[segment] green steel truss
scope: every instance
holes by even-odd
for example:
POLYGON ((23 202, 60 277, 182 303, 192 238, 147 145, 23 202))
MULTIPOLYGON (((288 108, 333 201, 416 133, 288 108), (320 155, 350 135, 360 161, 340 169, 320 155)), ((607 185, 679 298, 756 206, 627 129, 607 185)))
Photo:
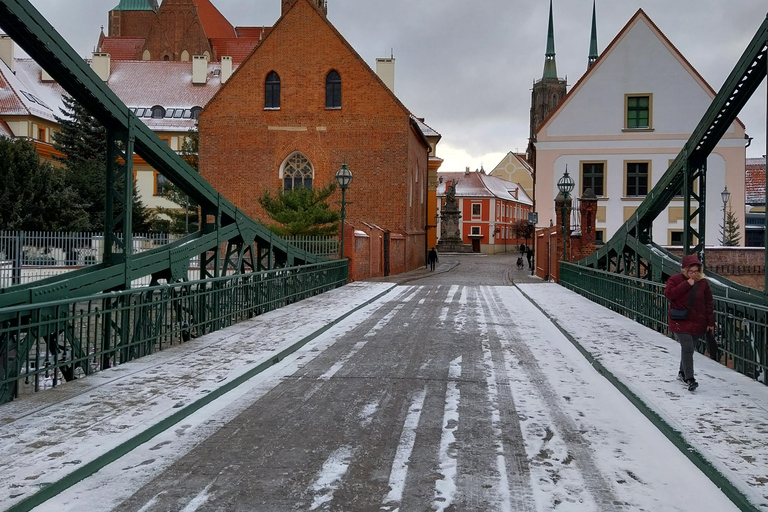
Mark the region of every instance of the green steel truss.
POLYGON ((201 256, 201 279, 221 276, 246 270, 260 270, 312 263, 323 259, 289 244, 249 217, 222 196, 135 116, 27 0, 0 0, 0 27, 66 90, 106 127, 108 135, 108 182, 106 196, 105 263, 74 271, 61 276, 0 290, 0 308, 24 304, 34 304, 113 290, 128 289, 132 280, 151 275, 154 283, 161 279, 174 282, 187 279, 187 267, 191 258, 201 256), (202 218, 201 230, 177 242, 140 254, 133 254, 131 232, 132 161, 134 152, 142 157, 156 170, 170 180, 200 205, 202 218), (117 235, 118 231, 124 233, 122 242, 117 235))
MULTIPOLYGON (((672 199, 682 193, 686 215, 683 237, 684 252, 697 254, 704 259, 706 216, 706 188, 707 158, 760 84, 766 78, 768 45, 768 16, 762 24, 740 59, 681 151, 638 208, 611 239, 590 256, 578 262, 579 265, 661 282, 668 276, 679 272, 680 260, 652 241, 652 223, 666 208, 672 199)), ((718 276, 718 280, 732 288, 731 292, 747 300, 764 300, 762 293, 729 281, 718 276)))

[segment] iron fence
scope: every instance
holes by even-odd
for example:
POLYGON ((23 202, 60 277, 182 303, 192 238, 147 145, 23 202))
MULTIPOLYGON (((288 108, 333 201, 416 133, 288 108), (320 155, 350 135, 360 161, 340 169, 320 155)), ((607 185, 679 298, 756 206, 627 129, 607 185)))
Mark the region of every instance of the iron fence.
POLYGON ((339 257, 339 238, 333 234, 328 236, 304 236, 282 237, 286 242, 290 243, 298 248, 319 256, 330 257, 339 257))
POLYGON ((255 316, 324 292, 346 284, 348 275, 347 260, 337 260, 315 264, 232 276, 101 294, 81 299, 0 309, 0 405, 22 394, 57 386, 62 382, 113 367, 255 316))
MULTIPOLYGON (((103 263, 104 245, 104 234, 90 232, 0 231, 0 288, 31 282, 87 266, 103 263)), ((187 235, 170 233, 133 234, 133 253, 137 254, 178 240, 187 235)), ((193 258, 190 262, 190 268, 199 268, 199 258, 193 258)), ((122 240, 122 234, 118 233, 116 237, 122 240)))
MULTIPOLYGON (((666 335, 671 335, 668 328, 667 311, 668 307, 663 284, 580 266, 572 263, 560 262, 560 284, 593 301, 666 335)), ((725 287, 711 279, 710 284, 713 291, 716 327, 716 337, 720 346, 720 362, 747 376, 768 385, 768 307, 737 300, 725 296, 725 287)), ((706 345, 702 339, 697 348, 699 352, 705 353, 706 345)))

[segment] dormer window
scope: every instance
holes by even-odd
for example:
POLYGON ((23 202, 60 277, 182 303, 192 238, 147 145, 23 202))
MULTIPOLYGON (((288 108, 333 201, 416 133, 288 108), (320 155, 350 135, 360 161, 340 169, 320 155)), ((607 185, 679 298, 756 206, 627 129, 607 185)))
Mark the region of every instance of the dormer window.
POLYGON ((151 117, 154 119, 161 119, 165 117, 165 109, 161 106, 155 106, 151 108, 152 113, 151 117))
POLYGON ((191 117, 196 120, 197 118, 198 120, 199 115, 202 111, 202 109, 200 106, 196 106, 191 109, 191 117))
POLYGON ((280 109, 280 80, 279 75, 273 71, 268 74, 265 83, 265 109, 280 109))
POLYGON ((338 72, 333 70, 326 76, 326 109, 341 109, 341 78, 338 72))

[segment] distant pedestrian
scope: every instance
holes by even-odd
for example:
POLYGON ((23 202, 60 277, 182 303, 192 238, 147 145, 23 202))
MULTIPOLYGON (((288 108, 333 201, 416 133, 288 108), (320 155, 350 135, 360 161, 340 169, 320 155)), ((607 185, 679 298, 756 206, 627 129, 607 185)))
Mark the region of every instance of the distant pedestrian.
POLYGON ((531 269, 533 266, 533 260, 534 254, 532 248, 529 246, 527 249, 526 255, 528 264, 528 268, 531 269))
POLYGON ((435 271, 435 265, 438 260, 438 256, 436 251, 434 247, 433 247, 428 254, 427 261, 431 271, 435 271))
POLYGON ((713 296, 708 281, 704 277, 702 264, 694 254, 683 257, 682 266, 682 273, 671 276, 667 281, 665 288, 665 295, 669 303, 668 320, 670 331, 674 333, 681 346, 681 354, 678 379, 686 383, 689 391, 693 391, 699 386, 694 377, 693 353, 700 337, 708 331, 713 333, 715 321, 713 303, 713 296))
POLYGON ((525 255, 527 251, 526 243, 525 245, 524 243, 520 245, 520 252, 521 256, 525 255))

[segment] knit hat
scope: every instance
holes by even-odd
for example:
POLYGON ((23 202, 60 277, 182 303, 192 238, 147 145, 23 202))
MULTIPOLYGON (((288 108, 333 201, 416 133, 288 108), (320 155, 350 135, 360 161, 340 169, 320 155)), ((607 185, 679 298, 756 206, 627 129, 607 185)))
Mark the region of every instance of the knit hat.
POLYGON ((693 265, 697 265, 701 268, 702 264, 696 255, 692 254, 684 257, 682 261, 682 268, 686 269, 693 265))

